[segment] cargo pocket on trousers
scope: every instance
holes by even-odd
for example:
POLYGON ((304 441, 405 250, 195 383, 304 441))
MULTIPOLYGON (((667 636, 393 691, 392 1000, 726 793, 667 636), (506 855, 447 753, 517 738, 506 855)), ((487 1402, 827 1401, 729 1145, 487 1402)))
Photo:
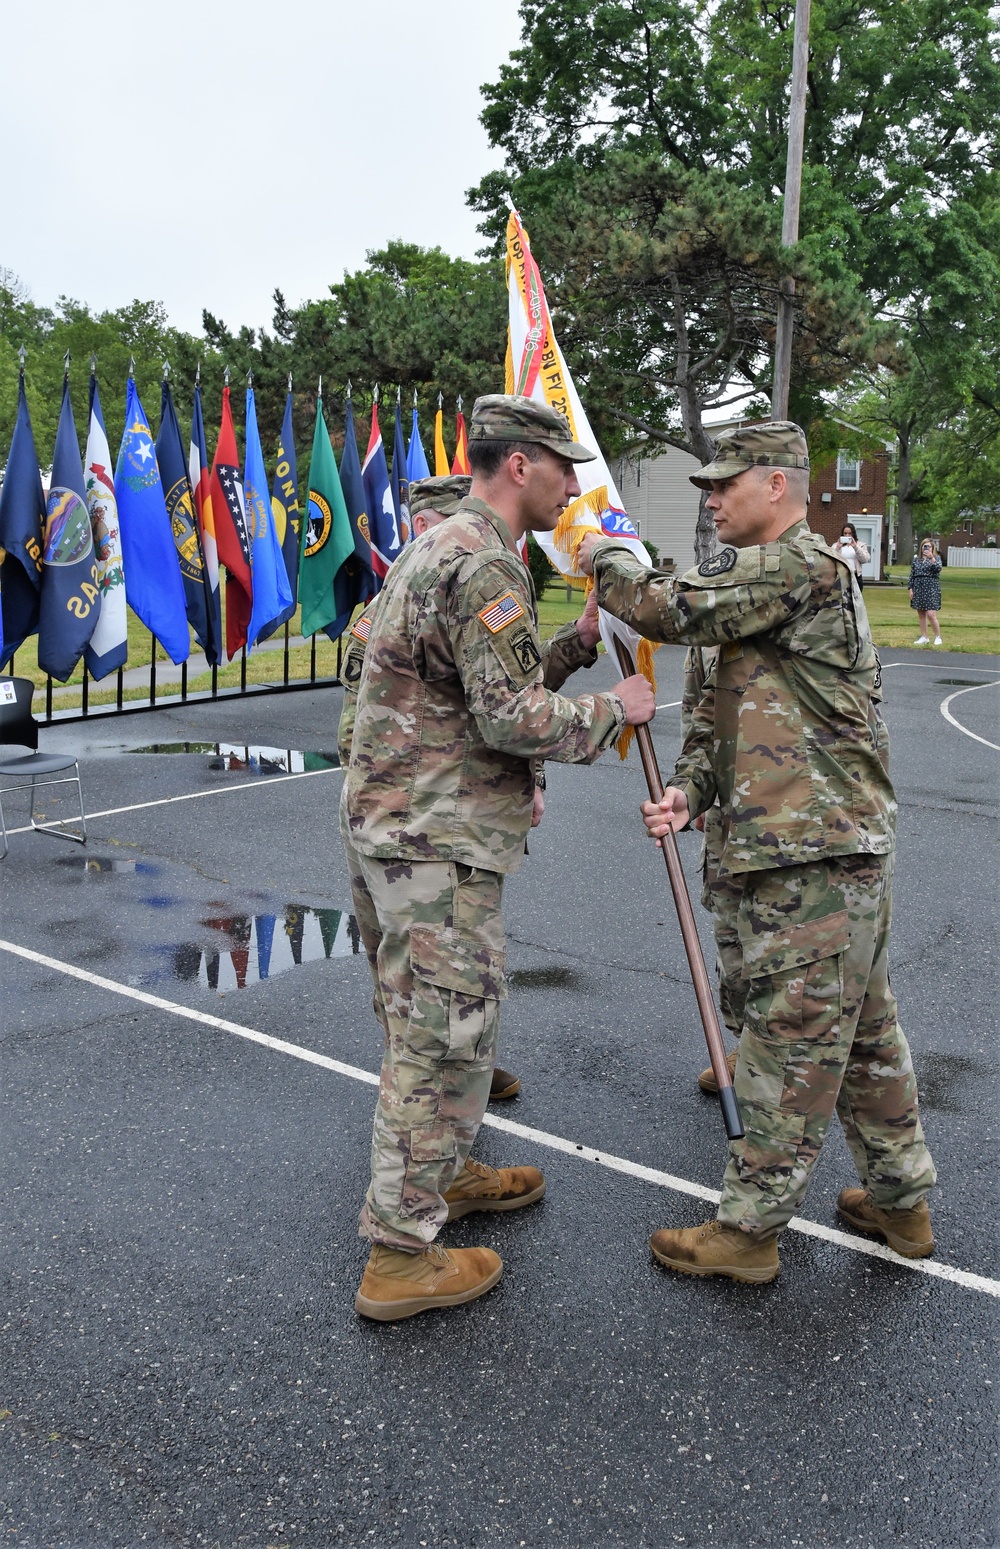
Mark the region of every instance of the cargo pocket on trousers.
POLYGON ((475 1062, 485 1037, 494 1031, 499 1001, 506 995, 503 950, 492 947, 478 935, 449 928, 417 926, 410 930, 410 962, 415 979, 428 988, 423 998, 429 1009, 436 1006, 436 1027, 417 1028, 411 1015, 411 1040, 417 1048, 417 1038, 429 1033, 437 1046, 424 1049, 448 1061, 475 1062))
POLYGON ((741 1101, 741 1110, 745 1131, 745 1138, 740 1147, 741 1155, 738 1167, 743 1176, 765 1172, 788 1178, 795 1164, 805 1131, 806 1115, 799 1113, 787 1113, 771 1107, 761 1107, 746 1101, 741 1101))

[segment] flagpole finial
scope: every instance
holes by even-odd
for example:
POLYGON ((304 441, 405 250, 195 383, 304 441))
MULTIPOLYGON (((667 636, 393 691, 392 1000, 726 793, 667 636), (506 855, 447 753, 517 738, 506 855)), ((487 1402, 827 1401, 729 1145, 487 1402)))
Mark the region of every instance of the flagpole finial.
POLYGON ((397 390, 396 401, 398 407, 401 403, 401 386, 397 383, 397 390))
POLYGON ((252 389, 253 383, 253 376, 252 369, 249 369, 246 374, 246 380, 248 389, 252 389))
POLYGON ((170 365, 169 361, 165 359, 163 363, 162 379, 165 383, 168 381, 170 373, 170 365))
POLYGON ((200 374, 201 364, 199 359, 196 366, 195 385, 196 388, 200 387, 200 374))
POLYGON ((439 391, 438 398, 438 408, 440 411, 443 407, 443 392, 439 391))
POLYGON ((418 395, 416 386, 413 391, 413 408, 416 410, 418 406, 418 395))
POLYGON ((463 403, 463 399, 461 393, 457 399, 457 411, 460 415, 462 413, 463 403))
POLYGON ((228 365, 224 368, 224 385, 228 388, 230 381, 230 369, 228 365))
POLYGON ((90 358, 90 370, 91 376, 96 376, 97 360, 96 354, 92 352, 90 358))
POLYGON ((292 372, 289 370, 287 378, 287 390, 290 395, 292 392, 292 387, 293 381, 292 372))
POLYGON ((134 379, 134 369, 135 365, 134 356, 130 355, 128 370, 128 379, 134 379))
POLYGON ((67 349, 64 355, 64 380, 68 380, 71 355, 70 349, 67 349))
POLYGON ((26 347, 22 344, 18 351, 19 365, 20 375, 23 377, 25 369, 26 355, 26 347))
POLYGON ((352 384, 349 378, 346 385, 346 397, 349 402, 351 400, 352 392, 352 384))
POLYGON ((317 395, 318 399, 322 399, 322 374, 320 374, 318 378, 318 382, 317 395))
POLYGON ((516 216, 518 216, 518 212, 513 201, 510 190, 505 191, 505 201, 510 211, 516 216))
POLYGON ((376 383, 373 392, 373 406, 377 409, 379 398, 379 385, 376 383))

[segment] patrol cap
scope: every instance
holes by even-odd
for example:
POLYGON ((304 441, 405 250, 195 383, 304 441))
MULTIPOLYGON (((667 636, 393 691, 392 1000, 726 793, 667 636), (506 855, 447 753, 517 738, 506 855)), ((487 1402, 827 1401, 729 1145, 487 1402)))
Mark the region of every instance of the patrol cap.
POLYGON ((689 478, 697 488, 710 489, 711 481, 727 479, 756 466, 809 469, 810 465, 805 434, 798 424, 786 421, 771 421, 748 425, 724 433, 719 438, 714 459, 689 478))
POLYGON ((562 414, 525 396, 492 394, 480 397, 475 402, 469 429, 469 443, 492 441, 536 443, 573 462, 595 461, 597 454, 573 440, 569 422, 562 414))
POLYGON ((461 503, 469 493, 472 481, 470 476, 463 475, 429 477, 415 482, 409 486, 409 510, 411 518, 425 510, 433 510, 444 516, 450 516, 457 512, 461 503))

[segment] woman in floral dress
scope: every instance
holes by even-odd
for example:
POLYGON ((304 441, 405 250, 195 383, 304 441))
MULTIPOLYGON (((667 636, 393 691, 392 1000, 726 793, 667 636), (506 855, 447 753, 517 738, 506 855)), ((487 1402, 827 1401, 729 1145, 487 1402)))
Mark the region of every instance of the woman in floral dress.
POLYGON ((938 618, 938 611, 941 606, 940 576, 942 564, 931 539, 924 539, 920 545, 918 555, 912 562, 909 580, 910 606, 918 612, 920 636, 914 643, 919 646, 931 643, 928 633, 928 622, 933 630, 933 645, 938 646, 943 645, 938 618))

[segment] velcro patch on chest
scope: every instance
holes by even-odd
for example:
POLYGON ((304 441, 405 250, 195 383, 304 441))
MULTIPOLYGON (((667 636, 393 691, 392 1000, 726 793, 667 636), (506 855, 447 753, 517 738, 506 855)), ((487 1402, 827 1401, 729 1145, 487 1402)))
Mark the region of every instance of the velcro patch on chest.
POLYGON ((372 624, 372 620, 369 615, 365 614, 355 622, 349 634, 363 643, 367 643, 369 637, 372 624))
POLYGON ((491 634, 497 634, 525 616, 525 609, 513 593, 508 591, 485 608, 479 611, 478 617, 491 634))

